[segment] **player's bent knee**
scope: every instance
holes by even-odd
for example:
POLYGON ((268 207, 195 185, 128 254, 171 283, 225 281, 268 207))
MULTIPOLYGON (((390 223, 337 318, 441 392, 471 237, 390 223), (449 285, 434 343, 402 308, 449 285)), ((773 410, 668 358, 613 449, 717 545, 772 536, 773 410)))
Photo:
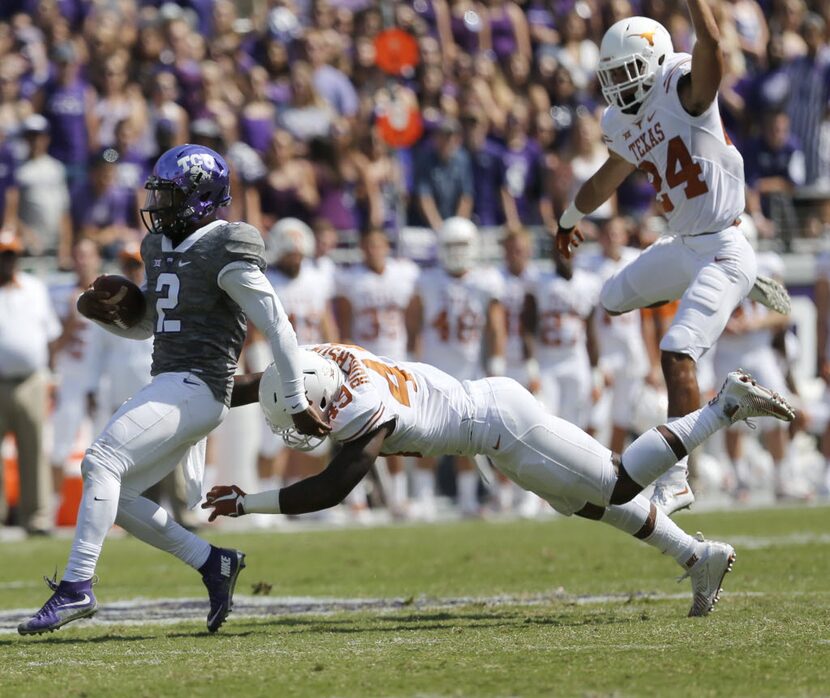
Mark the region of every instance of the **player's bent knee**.
POLYGON ((573 513, 577 516, 593 520, 600 520, 603 516, 605 512, 605 508, 601 506, 590 503, 586 503, 583 508, 573 513))
POLYGON ((85 453, 80 466, 82 477, 85 480, 96 475, 105 474, 121 479, 118 468, 108 459, 93 444, 85 453))

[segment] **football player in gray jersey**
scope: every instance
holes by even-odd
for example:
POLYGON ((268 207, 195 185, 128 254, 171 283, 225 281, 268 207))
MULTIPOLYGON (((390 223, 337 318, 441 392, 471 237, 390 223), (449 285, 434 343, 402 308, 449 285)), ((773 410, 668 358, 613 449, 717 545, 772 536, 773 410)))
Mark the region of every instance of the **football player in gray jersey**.
POLYGON ((89 289, 78 299, 78 311, 117 335, 138 339, 154 338, 152 381, 118 409, 86 453, 82 463, 84 486, 73 547, 61 582, 49 581, 53 594, 40 610, 17 628, 22 635, 49 632, 73 620, 93 615, 97 604, 92 588, 94 572, 106 534, 114 522, 143 541, 170 553, 200 572, 211 601, 206 628, 215 633, 231 610, 235 583, 244 563, 244 554, 236 550, 216 548, 179 525, 162 507, 139 495, 183 462, 191 507, 200 500, 204 459, 204 438, 223 420, 228 410, 234 373, 245 335, 247 315, 269 340, 283 380, 281 390, 298 432, 325 437, 329 429, 319 412, 306 401, 295 333, 273 289, 264 276, 263 239, 256 229, 244 223, 229 223, 217 218, 217 210, 230 202, 228 167, 219 154, 203 146, 181 145, 162 154, 145 186, 148 192, 142 216, 148 231, 141 250, 146 269, 146 314, 128 329, 119 329, 107 292, 89 289))

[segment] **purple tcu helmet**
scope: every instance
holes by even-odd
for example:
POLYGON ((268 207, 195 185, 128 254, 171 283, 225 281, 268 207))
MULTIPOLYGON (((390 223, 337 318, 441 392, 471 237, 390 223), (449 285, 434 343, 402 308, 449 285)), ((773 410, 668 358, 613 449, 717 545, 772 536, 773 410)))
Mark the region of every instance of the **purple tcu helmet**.
POLYGON ((186 230, 190 224, 196 223, 220 208, 230 203, 229 169, 225 161, 217 152, 200 145, 185 144, 170 149, 160 156, 145 184, 147 195, 145 205, 141 210, 142 221, 150 233, 164 234, 170 237, 176 237, 186 230))

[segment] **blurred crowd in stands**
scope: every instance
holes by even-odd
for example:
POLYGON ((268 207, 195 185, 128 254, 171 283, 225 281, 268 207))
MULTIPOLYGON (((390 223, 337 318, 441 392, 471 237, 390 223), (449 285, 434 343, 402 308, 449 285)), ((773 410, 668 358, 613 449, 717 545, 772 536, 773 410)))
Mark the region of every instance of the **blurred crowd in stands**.
MULTIPOLYGON (((71 241, 89 236, 111 260, 122 246, 144 234, 136 214, 152 158, 171 145, 191 140, 214 146, 229 157, 235 176, 231 218, 243 218, 264 229, 287 215, 338 231, 397 230, 404 225, 436 227, 450 215, 470 216, 479 226, 555 226, 556 215, 606 155, 597 121, 604 105, 595 74, 602 32, 613 22, 636 13, 655 18, 670 29, 676 51, 689 51, 694 41, 685 3, 678 0, 415 0, 411 3, 374 0, 180 0, 5 0, 0 7, 0 223, 21 233, 28 255, 56 254, 61 268, 69 268, 71 241), (416 37, 421 60, 415 69, 392 81, 376 65, 376 35, 393 24, 416 37), (391 101, 419 107, 424 133, 410 148, 390 148, 376 128, 376 116, 391 101)), ((830 218, 821 206, 808 206, 810 216, 799 215, 792 193, 821 202, 830 188, 830 50, 827 43, 830 4, 817 0, 722 0, 712 3, 720 26, 727 70, 719 99, 725 128, 745 156, 750 210, 763 237, 818 236, 830 218)), ((598 222, 616 213, 641 218, 653 206, 653 192, 644 173, 638 173, 591 218, 598 222)))
MULTIPOLYGON (((314 274, 285 275, 279 259, 270 260, 286 287, 281 297, 296 324, 309 303, 289 308, 292 291, 302 301, 321 296, 330 329, 303 341, 352 340, 370 346, 356 331, 359 276, 336 268, 325 252, 344 240, 359 239, 367 268, 393 276, 405 287, 394 309, 399 324, 415 290, 416 269, 402 273, 386 263, 403 228, 439 229, 447 218, 461 216, 507 237, 500 271, 509 285, 524 275, 533 252, 523 230, 554 231, 557 216, 606 157, 599 121, 604 105, 595 75, 602 32, 618 19, 637 14, 656 18, 670 30, 676 51, 689 51, 695 40, 683 0, 247 0, 2 0, 0 14, 0 431, 15 433, 20 476, 15 520, 31 533, 50 530, 55 518, 48 491, 67 500, 63 474, 83 438, 78 432, 87 417, 99 428, 118 404, 149 376, 151 343, 118 343, 74 312, 74 299, 105 267, 140 281, 143 270, 136 246, 145 233, 137 211, 144 201, 143 184, 157 155, 176 143, 197 142, 221 151, 231 165, 233 201, 223 217, 248 221, 265 233, 287 217, 311 226, 315 240, 302 253, 312 259, 314 274), (418 42, 419 64, 393 79, 377 67, 377 34, 392 25, 406 30, 418 42), (409 146, 392 147, 378 117, 400 105, 419 113, 424 133, 409 146), (48 287, 19 269, 21 257, 45 259, 48 269, 70 271, 48 287), (53 371, 51 419, 45 409, 49 370, 53 371)), ((794 238, 830 235, 830 3, 820 0, 713 0, 727 66, 719 100, 725 128, 744 156, 748 192, 746 228, 788 250, 794 238)), ((814 384, 799 424, 817 438, 807 446, 778 433, 767 460, 730 442, 717 453, 709 478, 738 499, 757 483, 746 462, 765 463, 775 497, 803 499, 815 491, 830 493, 830 427, 822 449, 816 441, 830 423, 830 404, 814 384), (805 487, 793 487, 805 451, 811 464, 805 487)), ((662 313, 641 315, 648 359, 618 409, 611 404, 617 368, 586 377, 594 407, 586 426, 615 447, 652 420, 637 421, 633 412, 646 411, 662 381, 655 359, 662 313)), ((646 173, 637 172, 584 224, 584 232, 599 242, 596 265, 619 259, 621 246, 643 247, 662 231, 646 173)), ((275 453, 257 450, 259 424, 230 416, 214 438, 215 463, 239 462, 247 448, 251 488, 279 473, 305 476, 326 461, 274 466, 275 453)), ((776 332, 782 351, 763 360, 778 363, 786 376, 799 354, 786 351, 787 321, 746 320, 740 307, 726 334, 743 337, 748 352, 771 342, 751 332, 776 332)), ((830 256, 817 271, 818 333, 813 340, 819 375, 830 380, 827 319, 830 312, 830 256)), ((379 501, 407 500, 404 464, 390 464, 379 501)), ((409 464, 416 498, 434 486, 409 464)), ((475 470, 463 488, 474 508, 479 500, 475 470)), ((502 508, 518 496, 507 488, 495 497, 502 508)), ((0 472, 0 524, 7 514, 0 472)), ((723 380, 712 368, 709 391, 723 380)), ((175 504, 175 481, 163 488, 175 504)), ((242 484, 238 469, 224 478, 242 484)), ((500 300, 513 317, 508 293, 500 300)))

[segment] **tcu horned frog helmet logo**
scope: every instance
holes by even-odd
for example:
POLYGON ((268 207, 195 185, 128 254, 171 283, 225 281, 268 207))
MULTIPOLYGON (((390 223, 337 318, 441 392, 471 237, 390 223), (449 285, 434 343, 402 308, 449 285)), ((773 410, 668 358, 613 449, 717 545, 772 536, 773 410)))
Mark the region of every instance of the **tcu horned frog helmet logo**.
POLYGON ((608 29, 601 44, 598 74, 603 94, 609 105, 619 108, 625 114, 635 116, 640 113, 655 81, 655 75, 668 56, 673 53, 671 38, 667 30, 657 21, 643 17, 633 17, 616 23, 608 29))
POLYGON ((142 219, 149 232, 175 237, 222 207, 227 206, 231 202, 228 167, 221 155, 207 147, 187 144, 172 148, 161 155, 145 185, 147 196, 145 206, 141 209, 142 219))

